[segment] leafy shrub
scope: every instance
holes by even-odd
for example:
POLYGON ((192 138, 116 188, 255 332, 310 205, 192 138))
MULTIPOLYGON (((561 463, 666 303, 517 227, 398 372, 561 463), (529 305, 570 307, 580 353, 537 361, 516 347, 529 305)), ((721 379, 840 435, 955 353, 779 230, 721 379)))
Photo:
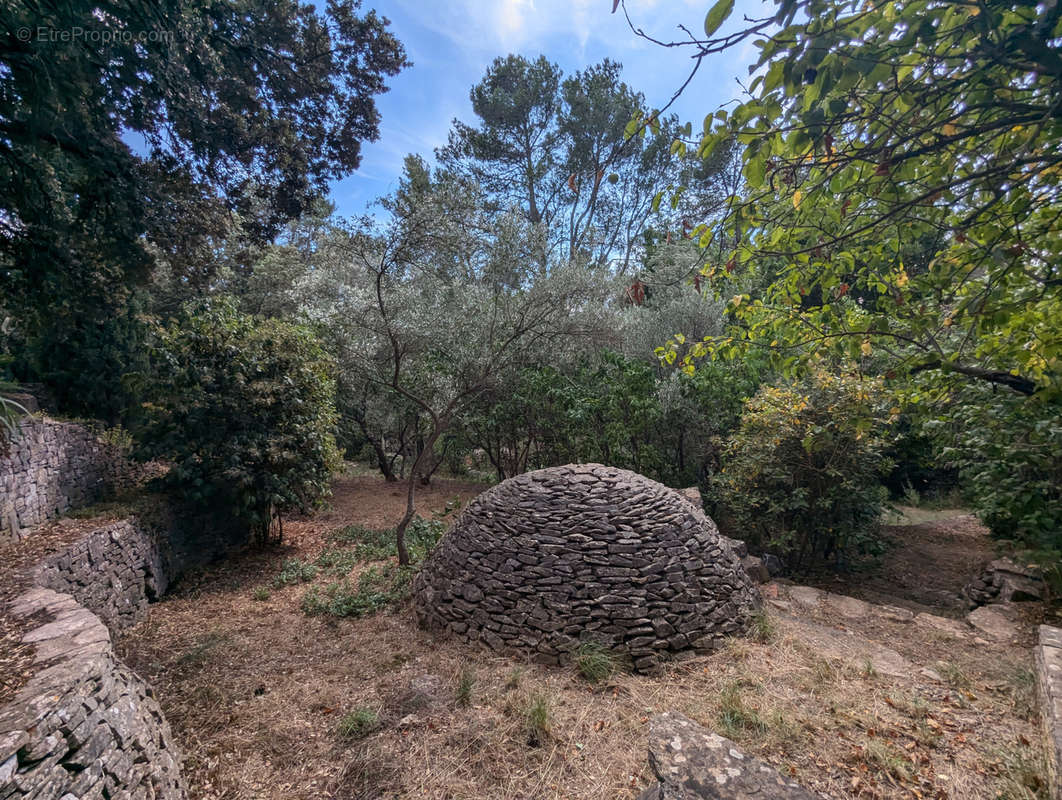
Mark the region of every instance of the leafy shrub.
POLYGON ((530 367, 507 377, 491 392, 485 393, 463 421, 467 437, 488 456, 500 480, 530 469, 576 462, 599 462, 633 470, 673 486, 696 483, 705 468, 714 464, 720 438, 735 429, 744 399, 756 391, 758 370, 754 364, 711 364, 691 376, 618 354, 604 351, 594 359, 562 370, 552 366, 530 367))
POLYGON ((879 409, 877 384, 868 380, 826 374, 820 370, 799 384, 762 387, 746 405, 739 430, 731 437, 723 454, 723 468, 708 481, 709 500, 731 531, 755 547, 781 550, 795 567, 816 559, 840 558, 849 551, 874 552, 880 544, 875 535, 886 494, 878 479, 890 466, 883 454, 885 445, 881 430, 888 421, 879 409))
POLYGON ((334 385, 326 355, 310 331, 278 320, 261 320, 238 312, 232 302, 224 298, 186 307, 178 320, 157 331, 147 420, 140 437, 152 455, 162 455, 174 463, 167 477, 181 498, 253 533, 261 544, 269 539, 284 510, 308 511, 327 494, 331 473, 340 463, 333 437, 335 424, 334 385))
POLYGON ((1048 396, 1028 398, 979 386, 969 386, 959 395, 946 416, 927 422, 925 426, 944 442, 943 457, 959 468, 966 492, 980 517, 996 536, 1015 540, 1045 565, 1058 564, 1062 541, 1062 400, 1048 396))

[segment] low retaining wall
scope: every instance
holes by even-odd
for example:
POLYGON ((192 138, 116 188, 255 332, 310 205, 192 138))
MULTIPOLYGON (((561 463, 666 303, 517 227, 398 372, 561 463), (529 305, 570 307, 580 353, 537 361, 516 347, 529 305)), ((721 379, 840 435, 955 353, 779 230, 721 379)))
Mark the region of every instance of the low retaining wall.
POLYGON ((1062 629, 1041 624, 1039 628, 1039 642, 1035 651, 1041 707, 1041 718, 1044 729, 1048 763, 1048 775, 1051 797, 1055 800, 1062 800, 1062 629))
POLYGON ((92 798, 122 798, 126 800, 185 800, 187 792, 180 770, 180 758, 169 727, 149 686, 118 660, 111 646, 110 632, 131 625, 143 615, 149 601, 164 593, 168 576, 155 538, 132 517, 94 530, 64 551, 47 558, 32 570, 34 587, 16 599, 8 611, 32 623, 23 641, 36 644, 35 673, 10 703, 0 709, 0 800, 88 800, 92 798))
POLYGON ((115 658, 108 631, 99 618, 68 596, 40 587, 21 596, 10 609, 18 616, 41 620, 24 638, 37 644, 36 663, 44 666, 0 714, 0 799, 11 800, 18 798, 111 798, 183 800, 187 795, 170 729, 149 687, 115 658))
POLYGON ((112 630, 122 629, 136 623, 146 611, 149 602, 161 597, 166 590, 168 582, 159 548, 154 537, 142 529, 135 518, 119 521, 93 531, 66 551, 48 558, 35 569, 34 584, 71 596, 98 616, 112 630))
POLYGON ((102 442, 94 432, 80 424, 33 417, 21 421, 17 439, 0 448, 0 539, 20 539, 25 530, 55 517, 72 508, 94 502, 110 489, 130 467, 117 448, 102 442))

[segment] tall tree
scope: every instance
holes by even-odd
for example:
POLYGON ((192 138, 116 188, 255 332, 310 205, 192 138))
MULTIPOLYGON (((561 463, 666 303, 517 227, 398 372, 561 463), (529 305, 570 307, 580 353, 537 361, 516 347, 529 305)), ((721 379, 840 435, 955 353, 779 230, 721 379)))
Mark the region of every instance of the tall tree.
MULTIPOLYGON (((653 194, 671 182, 675 171, 668 157, 668 141, 625 137, 625 129, 634 111, 644 103, 644 98, 620 80, 621 65, 607 59, 565 79, 560 69, 542 56, 532 62, 518 55, 497 59, 470 94, 478 125, 455 120, 448 144, 436 154, 444 168, 479 185, 500 208, 520 208, 528 222, 544 231, 548 248, 537 255, 542 264, 552 258, 589 260, 599 265, 610 261, 626 270, 641 239, 641 232, 654 209, 653 194)), ((675 120, 665 120, 669 130, 675 130, 675 120)))
MULTIPOLYGON (((377 138, 379 117, 372 98, 386 89, 384 79, 406 65, 403 49, 376 12, 359 13, 359 0, 332 0, 323 9, 296 1, 233 0, 197 6, 182 0, 98 4, 76 0, 61 4, 38 2, 3 4, 0 13, 0 170, 0 287, 5 306, 31 339, 42 332, 93 330, 122 307, 132 287, 147 276, 155 249, 192 282, 203 280, 216 239, 227 230, 231 212, 237 212, 249 240, 266 240, 326 191, 328 182, 358 167, 361 142, 377 138)), ((84 342, 73 336, 65 357, 76 358, 84 342)), ((64 365, 58 350, 44 370, 64 365)))
POLYGON ((400 563, 409 563, 403 534, 414 515, 416 482, 433 464, 434 445, 473 401, 492 386, 498 376, 569 336, 591 336, 599 327, 592 315, 601 302, 606 283, 588 270, 561 262, 541 271, 533 257, 538 246, 533 228, 518 212, 498 214, 460 182, 446 176, 426 176, 417 170, 418 160, 407 161, 407 175, 396 196, 387 201, 392 215, 383 225, 367 219, 354 227, 334 251, 340 257, 316 270, 301 284, 303 308, 329 333, 343 378, 349 386, 363 385, 418 409, 427 424, 407 476, 407 509, 396 530, 400 563))

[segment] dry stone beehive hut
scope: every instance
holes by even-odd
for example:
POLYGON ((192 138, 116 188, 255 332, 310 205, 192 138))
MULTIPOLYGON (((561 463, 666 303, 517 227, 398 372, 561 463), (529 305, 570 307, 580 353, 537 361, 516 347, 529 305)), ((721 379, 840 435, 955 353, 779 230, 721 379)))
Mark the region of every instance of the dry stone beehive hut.
POLYGON ((594 640, 630 657, 636 670, 650 670, 671 652, 714 649, 724 637, 746 630, 759 597, 729 543, 701 511, 673 490, 633 472, 591 463, 544 469, 506 480, 473 500, 440 543, 414 581, 414 596, 418 619, 425 627, 484 642, 493 649, 524 651, 543 663, 562 663, 583 641, 594 640))

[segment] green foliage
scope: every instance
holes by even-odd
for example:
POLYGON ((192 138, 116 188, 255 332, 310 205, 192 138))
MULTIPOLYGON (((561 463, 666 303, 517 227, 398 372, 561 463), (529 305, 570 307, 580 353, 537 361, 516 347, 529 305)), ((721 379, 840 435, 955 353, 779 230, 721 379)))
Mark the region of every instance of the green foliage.
POLYGON ((765 644, 772 642, 778 636, 778 628, 774 619, 764 610, 760 610, 753 615, 751 629, 751 637, 756 641, 765 644))
MULTIPOLYGON (((940 386, 982 380, 1026 395, 1041 393, 1056 398, 1062 389, 1062 298, 1058 270, 1062 237, 1057 221, 1062 205, 1062 130, 1057 112, 1062 96, 1058 74, 1062 13, 1057 5, 988 0, 976 3, 937 3, 924 0, 862 4, 839 0, 778 0, 773 18, 751 21, 742 32, 692 44, 699 52, 716 52, 739 42, 752 42, 760 49, 745 101, 707 116, 698 152, 704 156, 735 138, 742 145, 744 188, 733 196, 726 214, 693 229, 727 245, 703 270, 719 297, 727 299, 734 324, 725 334, 683 344, 674 338, 660 353, 690 368, 703 356, 738 357, 752 349, 768 353, 776 366, 794 375, 817 353, 871 361, 887 375, 930 374, 940 386)), ((730 4, 720 1, 708 16, 714 29, 730 4)))
POLYGON ((103 420, 109 424, 134 422, 138 411, 138 386, 124 379, 131 374, 148 370, 147 344, 149 328, 143 315, 144 297, 138 293, 120 299, 110 296, 87 308, 81 304, 90 302, 81 296, 71 302, 55 297, 55 304, 42 313, 39 320, 28 324, 28 339, 20 350, 14 368, 27 378, 45 383, 51 389, 60 408, 66 413, 103 420))
POLYGON ((327 586, 323 590, 316 586, 310 587, 304 596, 302 603, 303 611, 310 615, 326 614, 338 617, 358 617, 368 616, 404 601, 408 597, 413 573, 412 567, 387 565, 369 567, 353 581, 345 577, 327 586))
POLYGON ((274 578, 273 585, 278 588, 299 583, 308 583, 315 579, 318 571, 315 565, 305 563, 295 557, 284 560, 280 573, 274 578))
POLYGON ((717 721, 723 734, 731 739, 742 739, 749 735, 762 735, 767 732, 768 726, 756 709, 748 705, 742 693, 743 683, 739 681, 732 681, 723 688, 718 701, 717 721))
POLYGON ((605 351, 593 362, 563 370, 549 366, 528 368, 502 382, 495 391, 484 395, 463 421, 468 438, 487 455, 501 479, 530 469, 573 462, 600 462, 637 471, 671 485, 695 484, 702 473, 716 464, 721 439, 736 426, 743 401, 755 391, 758 373, 754 365, 713 365, 693 375, 666 374, 645 361, 605 351))
POLYGON ((293 509, 308 511, 324 497, 339 459, 332 435, 335 423, 331 366, 313 335, 306 329, 276 320, 260 320, 238 313, 230 302, 223 299, 186 308, 180 318, 157 332, 152 380, 143 390, 150 393, 146 424, 140 435, 148 450, 174 462, 167 479, 184 501, 205 507, 212 513, 254 533, 259 542, 266 541, 281 512, 293 509))
POLYGON ((0 396, 0 447, 8 441, 13 441, 18 437, 21 417, 29 413, 26 408, 19 403, 9 398, 0 396))
POLYGON ((255 588, 252 593, 253 599, 257 601, 262 602, 269 600, 271 595, 269 589, 263 586, 255 588))
POLYGON ((1014 540, 1022 547, 1038 552, 1039 559, 1047 565, 1057 564, 1062 548, 1062 425, 1062 402, 1044 395, 1026 399, 1010 393, 993 392, 989 387, 971 386, 956 396, 944 415, 936 415, 923 425, 943 444, 942 457, 960 469, 966 491, 980 517, 996 536, 1014 540))
POLYGON ((889 466, 883 455, 885 444, 881 432, 888 421, 879 408, 879 385, 873 381, 832 375, 818 371, 800 384, 762 387, 746 406, 739 429, 729 441, 723 459, 723 468, 709 480, 707 502, 715 506, 721 521, 748 540, 752 546, 782 551, 796 567, 815 559, 841 558, 850 551, 873 552, 877 546, 876 533, 886 494, 878 479, 889 466))
MULTIPOLYGON (((394 529, 372 529, 359 525, 349 525, 332 534, 331 538, 336 544, 354 544, 354 557, 360 561, 377 561, 395 557, 397 553, 394 529)), ((410 552, 411 563, 415 564, 421 562, 435 546, 445 531, 445 523, 438 519, 428 520, 416 515, 408 526, 406 533, 407 546, 410 552)))
POLYGON ((337 726, 337 733, 340 738, 350 740, 364 738, 377 730, 380 726, 379 715, 375 710, 365 707, 360 707, 344 715, 337 726))
POLYGON ((471 703, 473 691, 475 686, 476 678, 475 671, 470 668, 465 668, 460 673, 455 693, 455 699, 458 705, 464 707, 468 707, 471 703))
POLYGON ((229 231, 234 211, 242 220, 240 235, 244 243, 270 240, 283 222, 298 216, 328 190, 329 182, 359 166, 362 141, 377 138, 379 118, 373 96, 386 90, 384 79, 406 65, 403 49, 374 11, 360 14, 357 0, 343 0, 319 5, 238 0, 206 4, 164 0, 148 6, 126 0, 107 4, 105 13, 88 0, 73 0, 41 8, 26 3, 0 7, 4 71, 0 72, 0 218, 0 296, 28 344, 22 366, 53 385, 72 411, 116 421, 124 410, 119 376, 130 368, 124 332, 111 330, 126 314, 131 288, 145 282, 153 266, 162 261, 179 275, 186 291, 207 288, 215 270, 218 241, 229 231), (126 142, 131 135, 142 144, 134 150, 126 142))
POLYGON ((616 671, 618 667, 615 657, 609 649, 600 643, 588 641, 580 644, 575 655, 575 664, 578 671, 581 676, 592 683, 600 683, 611 677, 616 671))
MULTIPOLYGON (((657 209, 651 206, 654 194, 673 181, 676 170, 669 162, 669 140, 626 139, 625 131, 632 109, 644 103, 644 97, 620 80, 621 64, 605 59, 565 78, 560 68, 542 56, 532 61, 517 54, 496 58, 470 94, 476 124, 456 121, 446 147, 439 151, 440 163, 449 171, 485 189, 491 203, 504 208, 516 207, 545 240, 535 248, 533 259, 544 264, 552 249, 563 259, 585 259, 598 265, 613 261, 623 269, 631 263, 642 229, 657 209)), ((676 131, 675 119, 663 119, 665 131, 676 131)))
POLYGON ((546 742, 551 734, 552 724, 552 716, 549 698, 543 693, 534 693, 525 698, 520 710, 523 718, 524 729, 530 745, 536 747, 546 742))

